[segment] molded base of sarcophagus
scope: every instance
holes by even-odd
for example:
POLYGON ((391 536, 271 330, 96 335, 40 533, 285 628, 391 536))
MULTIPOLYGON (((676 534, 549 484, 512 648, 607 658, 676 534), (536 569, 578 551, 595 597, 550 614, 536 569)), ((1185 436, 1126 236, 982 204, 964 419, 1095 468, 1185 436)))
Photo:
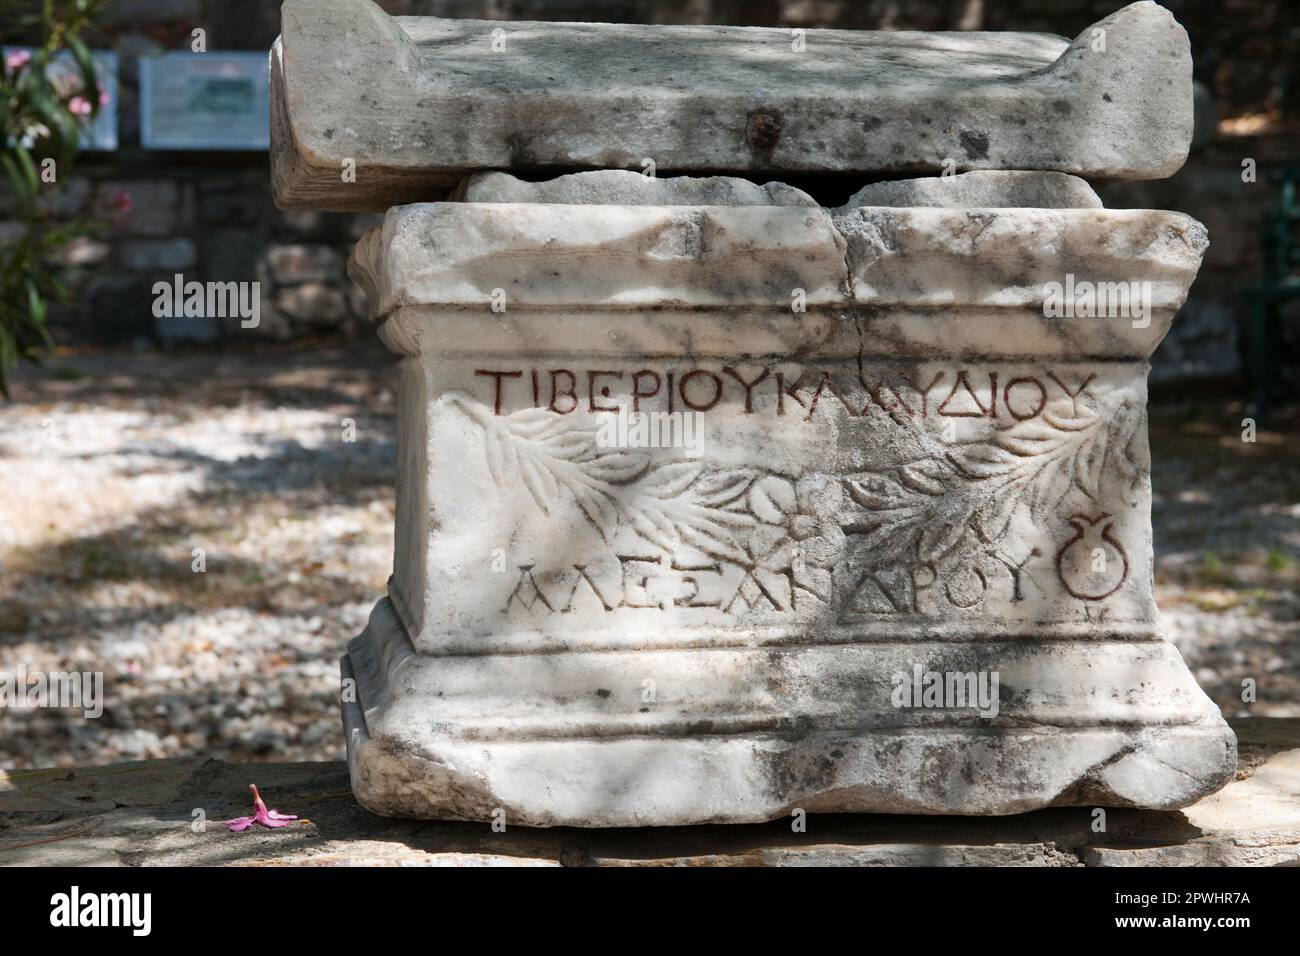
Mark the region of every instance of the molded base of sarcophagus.
POLYGON ((1212 702, 1198 688, 1176 648, 1164 641, 1090 639, 1007 643, 904 640, 851 644, 434 656, 417 654, 389 600, 384 599, 341 661, 346 693, 343 713, 353 791, 361 805, 381 815, 483 821, 503 818, 509 825, 609 827, 762 822, 796 811, 1003 815, 1052 806, 1184 807, 1221 787, 1235 773, 1236 739, 1212 702), (990 666, 999 674, 998 695, 958 709, 893 706, 929 673, 987 673, 990 666))

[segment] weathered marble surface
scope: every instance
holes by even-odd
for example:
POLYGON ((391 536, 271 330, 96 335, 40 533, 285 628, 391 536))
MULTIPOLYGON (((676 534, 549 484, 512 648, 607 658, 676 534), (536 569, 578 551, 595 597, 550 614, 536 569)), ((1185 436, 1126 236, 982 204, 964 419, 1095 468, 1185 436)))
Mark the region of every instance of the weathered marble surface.
POLYGON ((1063 173, 1040 171, 978 170, 959 174, 884 181, 868 185, 859 190, 841 207, 833 212, 843 215, 858 207, 873 206, 900 207, 994 208, 1005 207, 1068 208, 1101 208, 1103 203, 1086 180, 1063 173))
POLYGON ((454 203, 399 206, 359 242, 349 271, 365 288, 381 336, 397 353, 429 352, 473 341, 474 349, 561 352, 575 345, 595 353, 735 355, 737 347, 754 356, 801 356, 818 350, 856 361, 859 355, 931 357, 1021 357, 1146 359, 1166 333, 1209 243, 1204 226, 1184 214, 1151 210, 859 208, 840 216, 802 207, 672 207, 454 203), (1151 322, 1069 316, 1048 320, 1042 314, 1045 284, 1065 280, 1068 272, 1080 283, 1150 281, 1151 322), (871 311, 871 340, 864 341, 862 325, 842 318, 848 307, 890 306, 889 312, 871 311), (567 308, 562 333, 526 309, 567 308), (493 289, 506 294, 506 312, 490 313, 493 289), (794 289, 802 289, 808 312, 790 310, 794 289))
POLYGON ((1267 866, 1300 864, 1300 719, 1233 719, 1243 758, 1237 778, 1218 793, 1180 811, 1108 810, 1106 832, 1094 832, 1091 807, 1065 808, 994 818, 839 814, 809 815, 805 833, 793 833, 789 824, 641 829, 531 829, 508 824, 505 832, 494 832, 487 823, 386 819, 367 813, 353 800, 345 762, 232 764, 202 759, 160 760, 105 766, 0 773, 0 866, 754 866, 1129 866, 1267 866), (255 781, 268 801, 303 818, 286 830, 229 833, 217 821, 247 812, 248 783, 255 781), (194 830, 195 809, 204 811, 207 828, 194 830))
POLYGON ((789 30, 391 18, 369 0, 285 0, 281 34, 271 54, 272 168, 275 195, 280 207, 379 211, 394 203, 444 197, 466 173, 481 170, 639 169, 647 157, 663 172, 734 171, 753 176, 795 172, 871 173, 983 169, 1052 170, 1099 178, 1161 178, 1182 167, 1192 136, 1191 60, 1185 32, 1165 9, 1151 2, 1133 3, 1082 32, 1074 41, 1043 34, 808 31, 804 51, 794 51, 789 30), (355 162, 355 182, 342 176, 347 162, 355 162))
POLYGON ((772 182, 760 185, 739 177, 653 177, 625 170, 601 170, 568 175, 536 182, 525 181, 507 173, 485 172, 468 176, 448 199, 463 202, 610 205, 710 206, 794 206, 817 207, 817 203, 803 191, 780 182, 772 182))
POLYGON ((1220 787, 1234 772, 1234 736, 1161 633, 1151 587, 1150 493, 1145 414, 1146 362, 1185 296, 1207 242, 1203 226, 1180 214, 1141 210, 857 208, 842 216, 802 207, 445 203, 399 207, 359 243, 349 270, 366 287, 383 340, 401 357, 397 548, 389 592, 342 664, 356 698, 343 706, 354 790, 364 806, 393 815, 487 819, 496 809, 523 825, 625 826, 769 820, 794 809, 1007 815, 1052 805, 1183 806, 1220 787), (895 706, 895 677, 914 669, 1000 675, 997 713, 895 706), (698 448, 603 448, 599 430, 622 407, 641 412, 698 413, 698 448), (1046 317, 1043 287, 1070 275, 1075 282, 1140 284, 1143 315, 1046 317))

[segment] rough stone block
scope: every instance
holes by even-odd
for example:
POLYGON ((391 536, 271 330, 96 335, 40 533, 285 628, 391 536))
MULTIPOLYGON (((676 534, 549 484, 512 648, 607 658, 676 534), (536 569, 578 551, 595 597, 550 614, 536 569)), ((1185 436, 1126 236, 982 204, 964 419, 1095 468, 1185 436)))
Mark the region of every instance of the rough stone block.
POLYGON ((748 180, 734 177, 682 177, 660 178, 624 170, 603 170, 569 175, 539 182, 528 182, 508 174, 497 172, 478 173, 466 179, 450 198, 454 201, 489 203, 522 203, 612 205, 658 205, 801 206, 816 207, 817 203, 803 191, 779 182, 773 182, 760 186, 748 180))
POLYGON ((856 192, 837 212, 843 214, 857 207, 874 206, 898 207, 909 206, 962 208, 1030 207, 1047 208, 1101 208, 1103 203, 1085 180, 1067 174, 1046 172, 980 170, 955 175, 886 181, 869 185, 856 192))

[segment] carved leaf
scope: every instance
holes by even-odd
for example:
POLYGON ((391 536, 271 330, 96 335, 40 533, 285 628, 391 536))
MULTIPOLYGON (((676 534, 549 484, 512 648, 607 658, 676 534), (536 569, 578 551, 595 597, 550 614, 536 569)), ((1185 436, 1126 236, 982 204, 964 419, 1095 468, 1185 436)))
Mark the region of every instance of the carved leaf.
POLYGON ((555 416, 545 409, 533 408, 527 408, 514 412, 507 416, 502 417, 506 428, 515 435, 522 438, 540 438, 544 433, 553 428, 555 416))
POLYGON ((716 522, 708 520, 701 520, 683 525, 679 528, 682 539, 707 554, 719 556, 743 565, 749 563, 749 556, 740 542, 728 528, 716 522))
POLYGON ((951 476, 946 468, 936 459, 923 459, 900 468, 900 476, 903 484, 912 489, 931 496, 939 496, 945 493, 951 476))
POLYGON ((751 554, 760 566, 775 571, 781 571, 788 562, 790 539, 784 528, 771 524, 757 526, 749 536, 748 546, 751 554))
POLYGON ((1032 512, 1037 513, 1044 509, 1055 509, 1068 493, 1071 486, 1068 474, 1062 470, 1062 457, 1049 457, 1042 464, 1038 471, 1034 473, 1030 486, 1030 507, 1032 512))
POLYGON ((1133 492, 1140 486, 1145 474, 1144 463, 1147 455, 1142 435, 1142 427, 1145 422, 1145 409, 1128 409, 1128 414, 1122 418, 1120 426, 1112 440, 1112 448, 1117 449, 1113 456, 1117 481, 1126 501, 1132 503, 1133 492))
POLYGON ((583 471, 592 478, 612 483, 621 483, 632 479, 646 468, 646 457, 624 451, 610 451, 583 461, 583 471))
POLYGON ((503 443, 497 433, 489 431, 485 433, 485 447, 488 469, 494 481, 499 485, 504 484, 504 476, 508 470, 505 461, 505 451, 503 443))
POLYGON ((749 506, 755 516, 760 520, 773 525, 783 525, 787 516, 797 511, 797 498, 794 484, 783 478, 771 476, 755 481, 749 495, 749 506))
POLYGON ((976 529, 982 540, 990 543, 1000 540, 1006 533, 1021 499, 1014 493, 995 493, 989 495, 973 514, 973 518, 976 529))
POLYGON ((643 493, 662 498, 671 498, 680 495, 696 480, 703 468, 703 463, 688 461, 665 464, 649 472, 639 484, 639 488, 643 493))
POLYGON ((1074 464, 1074 479, 1077 486, 1091 499, 1095 501, 1101 498, 1101 482, 1107 455, 1108 429, 1098 427, 1082 445, 1075 457, 1074 464))
POLYGON ((998 445, 983 443, 976 443, 964 446, 952 453, 951 457, 959 471, 968 478, 979 479, 996 477, 1012 473, 1021 465, 1019 454, 1015 454, 998 445))
POLYGON ((737 472, 721 472, 715 475, 706 475, 697 482, 695 489, 696 499, 702 506, 721 509, 742 501, 756 475, 753 471, 746 470, 737 472))
POLYGON ((899 559, 904 553, 912 549, 921 515, 917 511, 906 510, 892 513, 890 517, 864 532, 859 528, 851 528, 851 547, 855 555, 865 566, 878 567, 899 559))
POLYGON ((937 516, 926 523, 922 530, 918 544, 918 556, 923 563, 929 563, 937 560, 952 550, 960 541, 966 531, 969 514, 964 512, 937 516))
POLYGON ((1064 432, 1074 432, 1083 431, 1094 426, 1099 420, 1099 416, 1093 411, 1085 406, 1079 406, 1083 414, 1067 415, 1058 414, 1049 409, 1045 410, 1042 415, 1043 420, 1054 429, 1064 432))
POLYGON ((629 508, 628 515, 634 530, 649 541, 667 551, 672 551, 680 546, 681 539, 674 524, 660 509, 650 507, 629 508))
POLYGON ((554 475, 545 467, 532 458, 525 457, 520 459, 520 475, 526 487, 541 510, 549 514, 550 506, 557 496, 558 488, 554 475))
POLYGON ((847 485, 850 496, 856 503, 869 510, 882 511, 906 507, 913 502, 914 496, 897 483, 882 475, 876 474, 868 474, 848 479, 847 485))
POLYGON ((610 497, 600 490, 587 486, 581 486, 575 489, 570 485, 576 502, 587 518, 597 529, 607 544, 611 542, 618 527, 619 513, 617 506, 610 497))
POLYGON ((568 433, 563 432, 546 437, 545 445, 551 455, 566 460, 578 460, 602 458, 612 453, 599 447, 592 432, 576 430, 568 433))

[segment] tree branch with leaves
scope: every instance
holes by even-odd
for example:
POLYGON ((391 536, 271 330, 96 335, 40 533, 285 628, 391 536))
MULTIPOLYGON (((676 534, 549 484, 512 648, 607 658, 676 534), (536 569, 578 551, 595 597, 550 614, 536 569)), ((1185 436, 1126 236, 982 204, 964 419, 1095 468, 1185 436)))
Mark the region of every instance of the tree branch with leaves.
POLYGON ((108 96, 97 81, 93 59, 82 36, 93 24, 105 0, 42 0, 38 3, 4 4, 6 34, 32 39, 21 48, 7 50, 0 73, 0 161, 21 230, 0 245, 0 392, 9 397, 9 373, 18 359, 37 360, 40 350, 53 345, 47 326, 48 303, 67 299, 63 250, 72 239, 88 231, 88 225, 61 221, 54 213, 51 198, 61 187, 78 151, 84 126, 93 120, 108 96), (52 64, 70 59, 76 71, 50 70, 52 64))

